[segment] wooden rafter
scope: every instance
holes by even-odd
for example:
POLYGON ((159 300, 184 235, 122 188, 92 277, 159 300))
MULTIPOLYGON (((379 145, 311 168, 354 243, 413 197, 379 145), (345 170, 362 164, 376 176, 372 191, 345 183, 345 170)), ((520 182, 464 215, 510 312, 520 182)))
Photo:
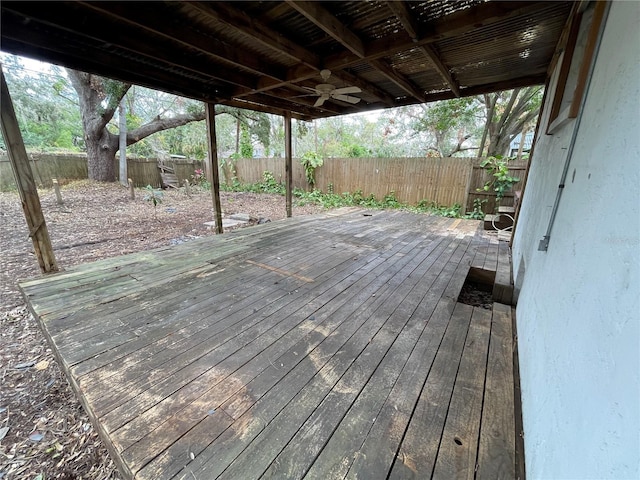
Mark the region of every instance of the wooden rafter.
POLYGON ((422 92, 411 82, 402 75, 394 71, 393 68, 381 60, 374 60, 370 62, 373 67, 412 97, 423 102, 425 101, 425 97, 424 92, 422 92))
POLYGON ((365 56, 365 50, 364 45, 360 38, 345 26, 332 14, 320 5, 319 2, 303 1, 286 0, 288 4, 325 32, 356 55, 361 58, 365 56))
POLYGON ((393 39, 384 38, 368 43, 366 51, 366 55, 361 58, 351 52, 344 52, 329 56, 325 60, 325 68, 347 68, 368 61, 389 56, 404 51, 410 50, 417 46, 424 45, 463 34, 469 31, 517 16, 534 13, 544 8, 549 8, 546 2, 519 1, 510 1, 508 2, 488 2, 454 13, 433 21, 425 26, 424 35, 416 42, 405 32, 394 35, 393 39))
MULTIPOLYGON (((250 17, 245 13, 224 2, 204 5, 197 4, 188 4, 193 8, 198 8, 201 13, 240 30, 245 35, 272 49, 277 52, 301 63, 302 64, 287 72, 285 79, 280 80, 271 75, 261 79, 255 91, 264 92, 314 78, 317 79, 318 72, 324 67, 318 56, 266 25, 250 17)), ((333 73, 334 77, 342 80, 350 85, 357 86, 366 92, 385 102, 389 106, 395 102, 392 96, 371 84, 354 75, 336 69, 333 73)), ((239 93, 238 97, 246 96, 250 93, 239 93)))
MULTIPOLYGON (((549 6, 543 2, 527 1, 510 1, 506 2, 488 2, 446 16, 436 20, 425 26, 423 35, 417 42, 405 32, 397 34, 392 40, 384 38, 369 43, 366 49, 365 56, 361 57, 349 51, 331 55, 324 59, 324 64, 326 68, 333 70, 343 69, 363 64, 404 51, 410 50, 418 46, 427 45, 443 39, 460 35, 479 27, 493 24, 500 21, 526 14, 531 14, 549 6)), ((308 73, 296 68, 288 73, 287 78, 293 83, 311 78, 308 73)), ((263 84, 260 88, 267 90, 263 84)))
MULTIPOLYGON (((361 58, 365 56, 365 49, 362 40, 344 25, 333 15, 316 2, 287 0, 288 3, 297 11, 353 53, 361 58)), ((423 93, 405 77, 395 71, 381 60, 375 60, 369 63, 374 68, 413 97, 420 100, 424 97, 423 93)))
POLYGON ((427 56, 445 82, 454 93, 456 97, 460 97, 460 88, 458 83, 454 79, 449 69, 442 61, 439 55, 431 45, 423 45, 417 48, 427 56))
MULTIPOLYGON (((417 43, 420 39, 420 29, 405 0, 398 0, 396 1, 388 1, 387 4, 394 14, 399 20, 410 37, 417 43)), ((421 45, 418 49, 427 57, 444 80, 457 97, 461 96, 458 83, 454 80, 448 68, 444 64, 435 49, 430 45, 421 45)))
POLYGON ((135 28, 123 32, 119 27, 118 37, 125 35, 134 35, 142 31, 147 31, 163 39, 168 46, 178 43, 189 48, 193 48, 208 57, 228 63, 236 67, 241 67, 248 70, 257 75, 264 75, 279 81, 285 80, 286 74, 285 69, 275 67, 263 61, 258 56, 233 48, 222 42, 212 42, 211 39, 178 25, 170 25, 158 22, 157 18, 149 15, 142 9, 132 11, 123 4, 114 3, 106 5, 102 3, 88 2, 77 2, 87 7, 100 11, 104 15, 116 19, 121 24, 129 25, 135 28))
MULTIPOLYGON (((201 65, 192 65, 191 71, 202 76, 214 74, 219 71, 219 80, 232 83, 236 88, 227 92, 222 92, 211 99, 221 102, 233 96, 239 96, 253 94, 257 85, 247 81, 248 77, 233 73, 233 71, 222 70, 201 65)), ((142 29, 142 25, 137 25, 142 19, 136 17, 135 12, 130 19, 121 19, 117 13, 109 12, 109 16, 117 18, 122 22, 117 32, 113 34, 113 45, 123 48, 121 44, 123 38, 131 38, 135 33, 135 29, 129 32, 125 24, 136 23, 136 29, 142 29)), ((219 52, 225 49, 216 43, 217 53, 211 53, 212 49, 203 45, 201 40, 194 40, 193 48, 198 48, 209 56, 220 58, 236 65, 242 65, 244 60, 240 58, 223 57, 219 52)), ((79 26, 76 30, 86 28, 85 36, 92 37, 103 39, 110 34, 108 26, 102 27, 95 26, 93 22, 88 22, 86 27, 79 26)), ((280 98, 269 94, 260 95, 261 104, 280 109, 284 111, 292 108, 280 98)), ((155 60, 159 60, 154 53, 158 51, 158 44, 151 45, 139 42, 135 53, 146 56, 155 60)), ((70 31, 73 27, 68 22, 77 23, 71 18, 57 18, 53 12, 49 17, 50 21, 56 21, 57 26, 66 26, 70 31)), ((301 100, 298 107, 295 107, 294 112, 306 116, 311 116, 313 111, 313 104, 304 106, 305 102, 301 100)), ((162 48, 166 52, 172 48, 173 42, 168 41, 170 34, 162 48)), ((341 114, 340 109, 327 109, 334 114, 341 114)), ((156 34, 163 35, 150 27, 146 29, 156 34)), ((270 74, 262 73, 276 79, 277 77, 272 71, 270 74)), ((305 89, 300 89, 300 93, 307 93, 305 89)), ((102 9, 98 6, 89 5, 93 8, 102 9)), ((191 39, 187 33, 183 37, 191 39)), ((278 76, 284 76, 283 70, 278 76)), ((171 33, 178 35, 179 31, 171 33)), ((248 56, 244 53, 243 58, 248 56)))
POLYGON ((401 23, 408 34, 412 39, 419 39, 419 27, 407 4, 404 0, 393 0, 386 2, 388 6, 396 17, 401 23))
MULTIPOLYGON (((105 36, 110 39, 110 45, 116 46, 130 53, 141 57, 141 64, 143 61, 142 57, 146 57, 151 60, 160 61, 170 66, 177 66, 177 54, 175 61, 169 62, 164 58, 158 58, 158 44, 153 45, 149 43, 141 41, 136 44, 135 50, 126 43, 124 39, 130 40, 133 36, 126 37, 129 32, 125 26, 120 26, 117 31, 102 26, 104 23, 95 26, 93 22, 83 24, 78 26, 76 21, 71 17, 63 15, 56 15, 54 8, 51 15, 47 15, 47 23, 62 29, 70 34, 77 35, 78 31, 85 37, 98 42, 104 41, 105 36)), ((247 77, 233 72, 221 72, 217 77, 211 69, 199 68, 193 65, 190 69, 192 73, 214 77, 220 81, 242 87, 252 91, 256 85, 248 81, 247 77)), ((29 16, 29 7, 39 7, 37 3, 29 3, 19 14, 29 16)), ((45 23, 37 17, 36 11, 32 11, 32 22, 45 23)), ((161 45, 165 52, 172 51, 172 45, 168 43, 161 45)), ((38 32, 35 28, 31 40, 37 41, 38 32)), ((5 30, 4 34, 10 36, 11 32, 5 30)), ((8 28, 13 28, 11 23, 8 28)))
POLYGON ((487 92, 507 83, 523 86, 540 78, 552 51, 571 8, 571 2, 515 1, 477 2, 467 8, 446 5, 446 0, 412 3, 408 0, 357 4, 345 3, 345 9, 329 2, 283 0, 271 3, 243 3, 170 0, 133 8, 128 2, 60 2, 53 12, 43 12, 37 5, 13 0, 2 1, 2 50, 28 56, 88 72, 214 103, 232 105, 279 114, 290 110, 293 118, 316 118, 354 112, 487 92), (317 108, 307 92, 321 82, 320 70, 330 69, 335 87, 351 85, 361 88, 363 101, 353 106, 334 101, 317 108), (521 57, 522 61, 473 63, 496 58, 513 59, 523 49, 531 50, 531 58, 521 57), (464 47, 466 36, 488 47, 473 54, 464 47), (457 79, 447 59, 455 59, 455 69, 478 65, 457 79), (532 33, 526 38, 513 35, 524 21, 532 33), (489 48, 494 34, 502 41, 489 48))
POLYGON ((315 69, 321 68, 319 57, 298 44, 251 17, 244 12, 224 2, 206 3, 184 2, 182 8, 189 8, 205 18, 213 19, 230 27, 237 30, 265 46, 273 49, 279 53, 287 56, 291 59, 315 69))

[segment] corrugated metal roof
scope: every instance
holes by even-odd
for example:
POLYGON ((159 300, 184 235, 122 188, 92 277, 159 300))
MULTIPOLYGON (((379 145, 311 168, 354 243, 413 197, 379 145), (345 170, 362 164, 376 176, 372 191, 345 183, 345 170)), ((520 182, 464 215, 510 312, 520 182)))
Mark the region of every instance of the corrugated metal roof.
POLYGON ((542 82, 573 4, 569 1, 487 2, 478 0, 405 2, 406 19, 396 6, 379 0, 287 3, 278 1, 224 2, 57 2, 54 9, 45 9, 35 2, 3 1, 0 5, 2 50, 213 102, 236 104, 241 101, 278 114, 290 109, 297 118, 310 118, 454 97, 453 89, 468 95, 542 82), (330 99, 321 110, 300 102, 297 94, 322 82, 320 71, 328 64, 334 71, 328 82, 338 87, 346 85, 345 78, 359 87, 361 102, 351 106, 330 99), (437 69, 419 45, 434 51, 448 76, 437 69))

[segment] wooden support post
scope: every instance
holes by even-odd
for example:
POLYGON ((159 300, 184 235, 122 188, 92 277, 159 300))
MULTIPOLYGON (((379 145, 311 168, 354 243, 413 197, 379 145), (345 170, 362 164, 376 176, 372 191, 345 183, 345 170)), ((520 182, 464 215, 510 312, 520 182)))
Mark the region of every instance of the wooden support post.
POLYGON ((131 200, 135 200, 135 193, 133 180, 130 178, 129 177, 127 181, 130 193, 130 198, 131 200))
POLYGON ((286 213, 287 217, 292 217, 292 142, 291 113, 288 111, 285 115, 285 178, 286 200, 286 213))
POLYGON ((125 101, 123 97, 118 108, 119 114, 119 180, 121 185, 126 186, 127 184, 127 160, 126 156, 127 138, 127 130, 125 108, 125 101))
POLYGON ((220 190, 218 165, 217 144, 215 124, 215 105, 211 103, 206 103, 206 110, 207 127, 209 147, 209 169, 211 173, 211 178, 212 198, 216 224, 217 233, 222 234, 223 232, 221 203, 220 198, 220 190))
POLYGON ((468 211, 472 211, 474 209, 468 205, 471 185, 473 174, 474 169, 473 167, 474 163, 474 159, 469 159, 469 171, 466 182, 465 189, 463 204, 463 208, 462 215, 466 214, 468 211))
POLYGON ((29 232, 40 267, 43 272, 57 271, 58 267, 56 262, 33 175, 13 106, 4 75, 0 68, 1 85, 0 92, 1 128, 4 138, 9 158, 15 178, 29 232))
POLYGON ((52 181, 56 197, 56 203, 59 205, 63 205, 63 199, 60 190, 59 183, 57 179, 53 178, 52 181))

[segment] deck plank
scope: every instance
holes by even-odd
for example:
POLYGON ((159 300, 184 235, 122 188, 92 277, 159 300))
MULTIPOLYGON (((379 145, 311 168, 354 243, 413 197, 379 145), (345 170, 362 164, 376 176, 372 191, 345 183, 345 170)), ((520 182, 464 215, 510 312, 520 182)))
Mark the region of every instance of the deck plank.
POLYGON ((477 480, 503 479, 515 479, 515 416, 510 413, 514 411, 514 401, 512 331, 511 306, 495 303, 493 309, 484 401, 481 424, 481 433, 478 454, 478 463, 477 480))
POLYGON ((439 448, 434 473, 431 479, 436 480, 473 480, 475 476, 476 459, 480 428, 480 424, 488 350, 491 319, 491 311, 475 307, 473 311, 470 328, 465 345, 459 370, 455 382, 453 394, 439 448))
MULTIPOLYGON (((295 312, 301 308, 305 309, 312 314, 314 309, 323 304, 324 299, 329 300, 342 291, 347 286, 365 276, 368 271, 377 266, 379 262, 372 261, 360 272, 358 272, 358 265, 354 263, 353 267, 347 270, 343 278, 335 274, 331 276, 326 284, 319 283, 316 289, 310 292, 317 297, 312 302, 308 302, 307 297, 303 295, 294 296, 290 295, 283 297, 281 301, 275 302, 265 299, 265 308, 252 313, 267 320, 276 320, 279 318, 286 318, 288 312, 295 312)), ((333 302, 334 307, 338 306, 337 302, 333 302)), ((247 334, 250 338, 254 338, 251 334, 247 334)), ((166 369, 162 368, 163 372, 166 373, 166 369)), ((209 341, 208 346, 213 346, 209 341)), ((251 327, 249 323, 245 325, 251 327)), ((298 312, 298 316, 302 315, 298 312)))
MULTIPOLYGON (((340 380, 313 411, 303 424, 299 425, 291 421, 292 416, 300 412, 295 408, 288 414, 286 410, 281 413, 280 420, 270 423, 271 435, 262 431, 260 441, 254 441, 230 466, 229 470, 224 472, 221 478, 256 477, 261 475, 265 465, 273 465, 267 472, 269 477, 301 478, 306 472, 305 462, 300 458, 308 458, 310 464, 332 434, 355 399, 367 398, 361 394, 367 384, 378 391, 382 386, 374 372, 386 370, 385 380, 389 382, 395 375, 395 368, 401 368, 400 359, 411 352, 405 348, 415 341, 413 328, 419 319, 413 315, 434 277, 429 270, 434 261, 419 263, 392 296, 392 302, 386 302, 374 315, 386 318, 385 324, 371 339, 358 359, 366 359, 361 362, 355 361, 340 380), (280 445, 274 436, 281 440, 285 428, 289 428, 292 438, 284 438, 288 445, 280 445), (254 466, 255 470, 250 470, 249 465, 254 466)), ((338 476, 331 472, 322 470, 321 477, 326 478, 338 476)))
MULTIPOLYGON (((382 307, 397 304, 398 300, 393 294, 411 272, 402 268, 413 259, 409 255, 405 255, 384 268, 386 273, 376 277, 370 289, 366 290, 353 301, 348 302, 332 316, 332 322, 341 323, 337 328, 318 331, 320 343, 315 349, 313 343, 307 346, 307 355, 288 372, 276 372, 270 368, 252 384, 247 385, 247 392, 237 398, 232 398, 223 404, 223 408, 238 420, 242 426, 244 422, 260 423, 275 418, 279 411, 272 412, 272 398, 291 398, 309 382, 319 390, 333 386, 327 384, 328 379, 333 379, 342 368, 344 372, 357 357, 355 353, 349 354, 349 350, 358 352, 368 344, 372 334, 382 327, 385 317, 374 314, 382 307), (282 373, 287 373, 281 382, 275 383, 271 377, 279 378, 282 373), (252 404, 252 397, 259 399, 252 404)), ((217 444, 212 444, 194 464, 195 469, 209 457, 214 460, 201 474, 206 477, 215 476, 215 468, 225 463, 219 461, 223 454, 229 455, 229 462, 252 440, 245 427, 237 436, 233 431, 226 432, 226 437, 217 444), (239 441, 236 436, 242 437, 239 441)), ((311 396, 314 389, 309 386, 307 392, 298 395, 298 404, 311 396)), ((261 433, 258 427, 256 434, 261 433)))
POLYGON ((389 475, 389 479, 416 478, 430 478, 432 473, 452 393, 454 382, 460 363, 464 344, 469 328, 473 307, 457 303, 444 336, 417 402, 389 475))
POLYGON ((22 291, 70 381, 125 479, 269 478, 431 478, 472 478, 478 463, 477 478, 507 478, 511 471, 514 401, 506 313, 497 303, 489 332, 489 313, 455 302, 471 266, 504 270, 505 249, 479 229, 479 222, 392 211, 341 210, 320 215, 289 219, 178 245, 82 265, 56 275, 20 283, 22 291))

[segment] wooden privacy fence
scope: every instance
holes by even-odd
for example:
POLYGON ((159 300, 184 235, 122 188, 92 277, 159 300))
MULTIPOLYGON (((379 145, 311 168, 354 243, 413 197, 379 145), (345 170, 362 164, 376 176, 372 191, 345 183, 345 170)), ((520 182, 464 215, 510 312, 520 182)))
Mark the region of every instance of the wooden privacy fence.
MULTIPOLYGON (((62 184, 75 180, 88 179, 88 171, 86 154, 56 154, 30 153, 29 157, 35 180, 38 186, 50 189, 53 185, 51 179, 55 178, 62 184)), ((128 165, 128 177, 132 179, 136 187, 144 187, 149 184, 157 189, 162 185, 156 158, 146 158, 128 157, 127 161, 128 165)), ((186 179, 190 180, 196 169, 205 169, 202 161, 190 159, 172 159, 167 163, 175 165, 176 173, 181 184, 186 179)), ((8 158, 5 154, 0 154, 0 191, 15 189, 15 181, 8 158)), ((117 177, 119 158, 114 159, 116 175, 117 177)))
MULTIPOLYGON (((316 169, 316 188, 324 192, 332 190, 336 193, 353 192, 360 189, 365 196, 372 194, 379 199, 392 192, 402 202, 412 204, 425 201, 448 206, 455 204, 465 205, 465 211, 472 211, 475 198, 488 201, 483 205, 484 212, 494 212, 496 205, 495 192, 478 192, 492 176, 480 165, 483 159, 471 158, 349 158, 343 159, 333 158, 325 159, 323 166, 316 169)), ((236 178, 243 183, 255 183, 262 180, 264 171, 272 172, 277 181, 284 181, 284 158, 264 158, 262 159, 240 159, 235 162, 236 178)), ((295 188, 308 189, 303 168, 297 160, 293 162, 293 184, 295 188)), ((522 179, 526 168, 526 161, 509 162, 509 175, 522 179)), ((502 205, 513 205, 514 194, 510 192, 503 198, 502 205)), ((518 191, 519 183, 514 186, 513 190, 518 191)))
MULTIPOLYGON (((158 166, 158 160, 154 158, 144 159, 146 158, 127 158, 128 168, 128 177, 132 179, 136 187, 143 187, 150 185, 156 188, 161 188, 161 181, 160 172, 158 166)), ((204 162, 199 160, 187 159, 171 159, 164 162, 166 165, 173 166, 180 185, 182 185, 185 179, 191 181, 196 169, 204 169, 204 162)))
MULTIPOLYGON (((49 188, 53 187, 52 180, 54 177, 64 183, 77 179, 86 179, 88 174, 86 154, 39 154, 31 153, 29 157, 34 178, 37 185, 42 187, 49 188)), ((7 154, 0 154, 0 191, 15 189, 15 180, 7 154)))
MULTIPOLYGON (((483 206, 484 212, 493 212, 495 208, 495 192, 478 192, 491 177, 488 172, 480 166, 482 159, 470 158, 422 158, 325 158, 324 165, 316 170, 316 188, 324 192, 332 190, 336 193, 362 191, 365 196, 372 194, 379 199, 393 192, 398 200, 411 205, 423 201, 449 206, 455 204, 465 205, 465 211, 472 211, 475 199, 488 200, 483 206)), ((47 154, 31 154, 30 158, 36 182, 43 187, 52 187, 51 179, 56 178, 62 183, 77 179, 87 179, 86 154, 59 155, 47 154)), ((253 158, 234 161, 235 177, 242 183, 256 183, 262 181, 265 170, 271 172, 278 182, 284 183, 284 158, 253 158)), ((137 187, 149 186, 160 187, 160 177, 156 159, 128 158, 128 175, 137 187)), ((205 168, 202 161, 187 159, 171 159, 169 163, 174 165, 180 184, 186 179, 190 180, 195 170, 205 168)), ((0 190, 15 189, 13 176, 7 156, 0 154, 0 190)), ((293 187, 308 190, 303 167, 297 159, 293 161, 293 187)), ((509 162, 509 175, 522 179, 525 173, 526 161, 509 162)), ((221 182, 231 183, 234 174, 227 163, 221 166, 221 182)), ((501 205, 513 205, 514 193, 507 193, 501 205)), ((519 183, 512 190, 519 191, 519 183)))

